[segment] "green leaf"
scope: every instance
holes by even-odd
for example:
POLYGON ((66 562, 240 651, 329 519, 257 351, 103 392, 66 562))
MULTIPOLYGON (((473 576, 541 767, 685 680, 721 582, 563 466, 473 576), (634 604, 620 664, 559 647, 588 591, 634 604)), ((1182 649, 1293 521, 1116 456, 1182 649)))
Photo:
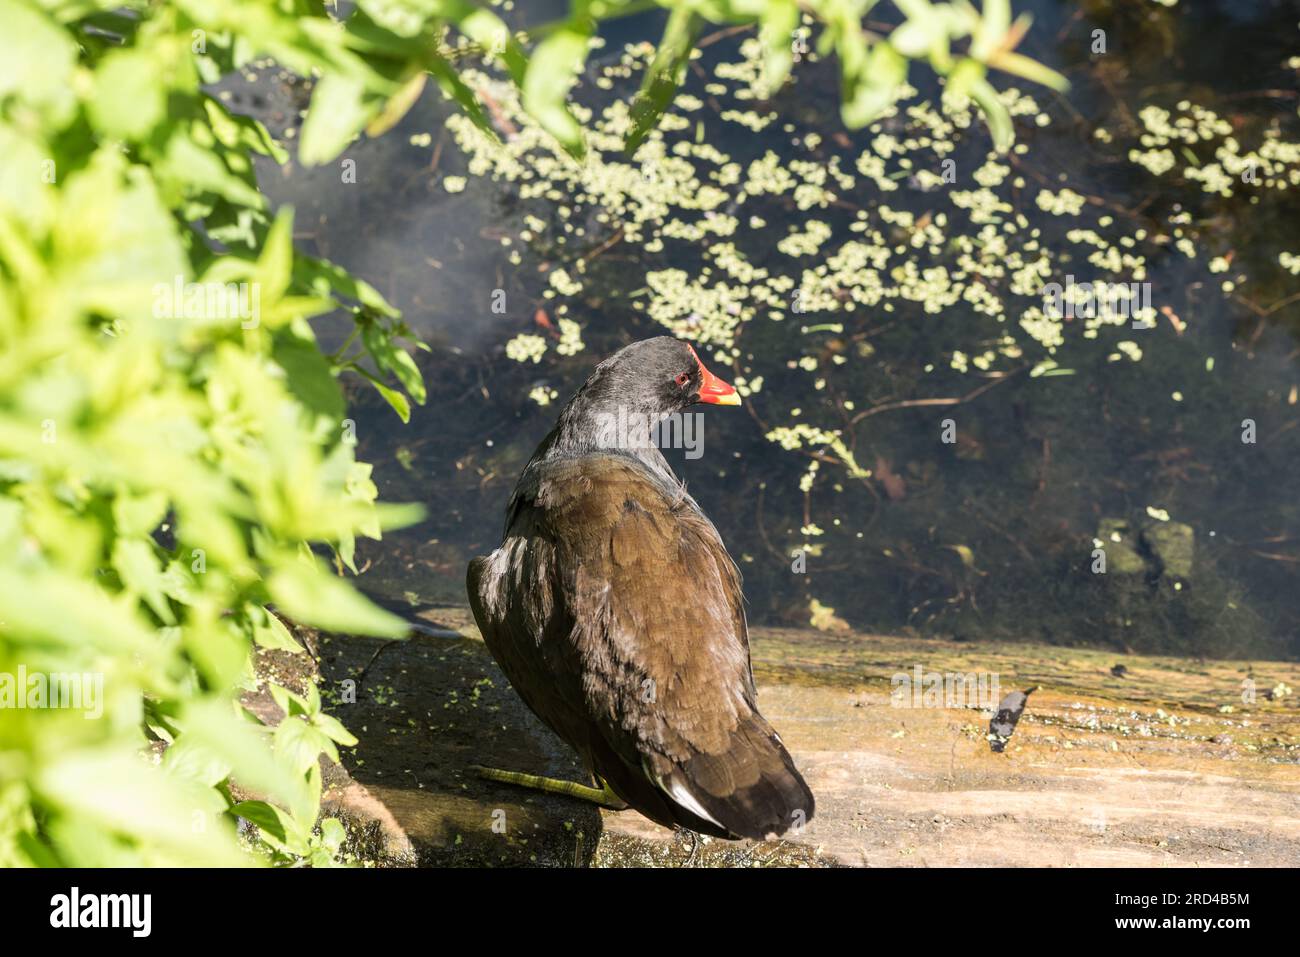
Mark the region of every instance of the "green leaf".
POLYGON ((182 643, 199 674, 213 686, 222 687, 237 681, 247 666, 248 656, 248 644, 242 629, 232 619, 218 622, 207 621, 190 623, 181 630, 182 643))
POLYGON ((340 821, 334 818, 328 818, 321 821, 320 827, 321 831, 321 843, 332 854, 337 854, 346 838, 346 833, 344 827, 340 821))
POLYGON ((4 24, 5 48, 0 60, 0 101, 13 94, 42 109, 51 123, 60 127, 69 120, 76 107, 76 96, 69 81, 77 58, 77 46, 68 32, 62 29, 33 4, 14 0, 0 0, 0 23, 4 24))
POLYGON ((359 0, 357 6, 377 24, 397 37, 404 38, 417 37, 426 26, 426 22, 433 14, 443 14, 443 3, 439 0, 359 0))
POLYGON ((37 837, 29 831, 23 831, 17 834, 16 843, 19 849, 26 855, 32 866, 46 868, 58 868, 64 866, 64 862, 47 846, 37 837))
POLYGON ((264 241, 256 272, 256 282, 260 283, 260 296, 263 307, 272 306, 279 301, 289 287, 292 278, 294 254, 292 242, 293 212, 292 207, 282 207, 264 241))
POLYGON ((272 682, 267 685, 268 690, 277 706, 283 711, 286 718, 296 715, 307 715, 308 709, 306 701, 300 696, 278 684, 272 682))
POLYGON ((0 498, 0 553, 18 554, 25 533, 22 526, 23 520, 23 506, 16 500, 9 498, 0 498))
POLYGON ((453 98, 479 129, 496 141, 496 132, 473 91, 468 87, 453 68, 441 57, 433 56, 428 64, 429 70, 445 94, 453 98))
POLYGON ((128 590, 141 596, 158 618, 168 625, 175 625, 176 619, 165 596, 160 563, 152 545, 143 540, 119 538, 114 544, 112 563, 128 590))
POLYGON ((394 307, 370 284, 349 274, 346 270, 329 261, 299 254, 295 260, 295 278, 308 285, 319 294, 331 294, 348 298, 377 313, 392 318, 400 317, 400 311, 394 307))
POLYGON ((230 113, 220 101, 204 94, 201 100, 214 134, 220 142, 231 149, 246 148, 273 159, 281 166, 289 160, 289 154, 274 138, 262 123, 253 117, 230 113))
POLYGON ((388 99, 379 113, 366 127, 366 134, 371 137, 377 137, 388 131, 401 120, 418 100, 426 85, 427 74, 419 71, 407 81, 398 92, 388 99))
POLYGON ((333 160, 343 152, 379 109, 379 103, 368 100, 364 81, 358 78, 337 73, 328 73, 319 82, 314 91, 308 113, 302 127, 298 156, 304 166, 316 166, 333 160))
POLYGON ((313 717, 319 714, 321 710, 322 703, 318 686, 314 682, 309 682, 306 687, 305 692, 305 697, 307 710, 307 714, 313 717))
POLYGON ((585 153, 583 130, 568 108, 566 101, 577 72, 585 61, 590 35, 590 26, 577 21, 571 21, 543 40, 534 50, 524 78, 522 103, 525 110, 574 157, 580 159, 585 153))
POLYGON ((974 59, 966 58, 958 62, 947 77, 945 92, 955 97, 970 97, 972 84, 985 77, 986 71, 984 65, 974 59))
POLYGON ((1068 80, 1061 74, 1030 58, 1014 52, 1005 52, 992 57, 989 61, 990 66, 1061 92, 1067 91, 1070 85, 1068 80))
POLYGON ((1014 142, 1014 126, 1009 112, 998 96, 996 91, 983 77, 970 82, 969 95, 981 107, 992 136, 995 149, 1000 152, 1005 152, 1014 142))
POLYGON ((275 729, 274 738, 276 752, 289 766, 301 774, 317 763, 321 754, 326 754, 334 763, 338 761, 337 749, 333 741, 322 731, 310 724, 300 716, 285 717, 275 729))
POLYGON ((255 642, 260 647, 272 650, 281 650, 298 654, 305 653, 305 650, 279 618, 272 613, 261 608, 250 609, 250 617, 252 624, 255 642))
POLYGON ((34 180, 43 169, 55 170, 55 164, 44 145, 4 123, 0 123, 0 156, 4 156, 4 162, 0 164, 0 208, 7 207, 24 224, 32 237, 44 237, 53 218, 58 194, 49 184, 34 185, 34 180))
POLYGON ((168 509, 168 498, 163 492, 155 490, 138 495, 134 495, 122 489, 113 499, 113 510, 114 522, 118 535, 126 537, 141 537, 150 535, 159 527, 168 509))
POLYGON ((489 10, 456 0, 449 0, 443 5, 447 10, 447 16, 454 21, 461 32, 491 52, 499 53, 512 80, 518 85, 522 85, 528 63, 527 55, 504 22, 494 13, 489 10))
POLYGON ((362 374, 396 412, 403 423, 410 422, 410 406, 409 402, 404 394, 387 386, 359 367, 353 366, 354 369, 362 374))
POLYGON ((305 775, 306 785, 299 800, 291 806, 295 827, 299 833, 300 849, 296 853, 303 854, 310 840, 310 834, 319 814, 323 783, 321 766, 319 762, 313 762, 305 775))
POLYGON ((148 176, 126 173, 124 159, 113 147, 101 147, 87 167, 69 176, 63 188, 63 201, 51 232, 58 284, 78 307, 108 316, 150 316, 156 307, 156 285, 179 276, 188 279, 191 272, 176 233, 176 224, 148 176))
POLYGON ((233 841, 216 828, 195 828, 195 818, 221 814, 226 805, 215 791, 200 786, 179 775, 167 774, 145 764, 131 748, 99 748, 61 752, 37 768, 35 788, 54 811, 54 819, 75 823, 77 836, 92 840, 94 835, 117 834, 171 849, 180 859, 217 865, 247 865, 248 859, 237 851, 233 841))
POLYGON ((633 153, 670 105, 684 76, 702 20, 689 7, 673 8, 654 58, 648 67, 641 89, 631 107, 632 128, 628 134, 624 150, 629 154, 633 153))
POLYGON ((782 85, 792 69, 794 35, 800 24, 800 10, 795 0, 769 0, 761 15, 759 37, 764 49, 764 81, 773 91, 782 85))
POLYGON ((334 741, 346 747, 355 747, 358 743, 358 739, 345 729, 342 723, 332 716, 324 713, 318 713, 312 718, 313 723, 325 734, 334 741))
POLYGON ((205 192, 214 194, 240 206, 261 210, 265 205, 265 197, 257 190, 255 177, 250 169, 242 176, 233 172, 223 161, 223 151, 203 147, 196 143, 185 129, 176 127, 168 140, 163 155, 155 162, 155 170, 161 187, 173 197, 192 196, 205 192))
POLYGON ((162 118, 165 112, 165 87, 159 80, 160 63, 147 50, 129 48, 111 52, 103 60, 95 72, 94 94, 87 104, 92 121, 108 137, 135 140, 144 138, 162 118))
POLYGON ((162 765, 169 772, 185 778, 205 787, 214 787, 229 776, 231 769, 228 763, 192 738, 182 735, 175 743, 168 747, 163 756, 162 765))
POLYGON ((410 354, 393 342, 391 335, 376 322, 368 321, 362 326, 362 339, 369 353, 380 369, 395 376, 415 402, 422 405, 426 397, 426 391, 422 376, 410 354))
POLYGON ((243 788, 262 793, 286 804, 301 800, 304 792, 302 780, 272 754, 270 746, 271 738, 265 729, 237 717, 231 702, 208 699, 193 700, 186 704, 179 720, 182 730, 181 739, 189 737, 194 744, 201 746, 215 758, 230 765, 232 778, 243 788))
POLYGON ((345 582, 304 563, 295 561, 275 572, 266 585, 273 599, 291 618, 329 631, 391 637, 404 637, 411 629, 407 622, 373 604, 345 582))
POLYGON ((858 129, 870 123, 897 100, 899 88, 907 77, 908 61, 887 42, 877 42, 871 49, 864 68, 847 90, 841 109, 843 120, 850 129, 858 129))
POLYGON ((271 358, 285 371, 287 387, 306 408, 333 421, 341 421, 346 410, 346 404, 339 385, 329 362, 316 343, 291 334, 284 334, 276 337, 271 358))
POLYGON ((249 821, 273 837, 282 842, 286 840, 286 830, 281 811, 264 801, 249 800, 236 803, 229 810, 230 814, 249 821))
POLYGON ((981 19, 970 49, 970 56, 982 62, 987 62, 988 57, 1005 42, 1011 23, 1010 0, 983 0, 983 10, 981 19))

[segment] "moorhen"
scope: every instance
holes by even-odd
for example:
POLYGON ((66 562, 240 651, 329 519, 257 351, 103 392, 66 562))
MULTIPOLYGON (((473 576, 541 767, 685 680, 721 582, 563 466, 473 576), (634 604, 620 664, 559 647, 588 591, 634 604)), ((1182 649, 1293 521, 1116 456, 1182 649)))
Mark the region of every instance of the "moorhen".
POLYGON ((739 572, 718 534, 648 436, 657 419, 699 403, 739 405, 737 390, 708 371, 688 343, 662 336, 629 345, 602 362, 565 408, 524 469, 507 507, 504 541, 496 551, 469 563, 468 597, 486 645, 527 706, 584 759, 597 787, 480 767, 486 778, 577 796, 620 810, 630 805, 655 822, 725 838, 767 838, 811 820, 815 800, 778 736, 757 709, 739 572))

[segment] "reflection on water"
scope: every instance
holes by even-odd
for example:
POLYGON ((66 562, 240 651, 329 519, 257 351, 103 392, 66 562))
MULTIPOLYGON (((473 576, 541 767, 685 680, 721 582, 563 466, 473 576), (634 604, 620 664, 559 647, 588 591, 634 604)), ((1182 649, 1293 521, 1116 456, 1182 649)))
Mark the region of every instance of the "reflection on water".
MULTIPOLYGON (((1067 100, 1033 89, 1017 123, 1022 152, 991 160, 982 123, 947 131, 930 88, 873 129, 847 135, 837 117, 834 71, 809 63, 770 103, 744 99, 753 79, 716 65, 741 63, 743 35, 719 39, 696 61, 661 158, 632 165, 611 146, 585 175, 537 149, 497 88, 483 84, 513 160, 457 144, 445 105, 428 95, 392 134, 353 146, 357 183, 342 185, 338 169, 263 171, 266 192, 298 207, 298 242, 371 280, 436 348, 421 360, 431 397, 404 428, 382 401, 351 385, 359 442, 386 499, 425 501, 427 522, 358 549, 371 589, 426 600, 462 600, 464 564, 499 541, 503 506, 521 467, 567 397, 604 354, 667 329, 706 342, 705 359, 751 392, 741 409, 708 409, 703 458, 670 457, 742 566, 753 621, 1019 639, 1212 656, 1300 654, 1297 385, 1298 253, 1296 190, 1267 185, 1297 169, 1296 14, 1288 3, 1196 3, 1188 6, 1039 3, 1026 52, 1064 71, 1075 86, 1067 100), (1149 283, 1152 308, 1142 323, 1043 316, 1043 283, 1149 283), (1216 151, 1230 140, 1265 157, 1255 184, 1216 151)), ((579 99, 599 116, 636 87, 618 68, 624 40, 658 35, 655 18, 623 22, 582 83, 579 99)), ((274 120, 301 108, 299 92, 263 79, 237 101, 274 120)))

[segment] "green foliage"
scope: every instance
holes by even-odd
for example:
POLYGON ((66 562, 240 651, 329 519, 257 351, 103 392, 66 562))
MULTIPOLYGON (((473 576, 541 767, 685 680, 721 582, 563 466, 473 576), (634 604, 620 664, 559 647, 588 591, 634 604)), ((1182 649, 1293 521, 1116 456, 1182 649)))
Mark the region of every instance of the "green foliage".
MULTIPOLYGON (((0 862, 87 865, 248 862, 235 837, 237 816, 263 825, 261 850, 326 864, 342 842, 337 822, 316 828, 321 788, 319 757, 355 740, 320 708, 316 690, 302 700, 273 685, 270 690, 288 716, 272 731, 239 705, 239 693, 254 683, 249 654, 254 646, 303 652, 267 602, 300 620, 337 631, 400 635, 405 624, 367 602, 312 552, 310 542, 333 545, 339 565, 351 567, 354 540, 414 518, 412 510, 378 505, 368 465, 355 461, 337 376, 347 368, 364 373, 404 412, 425 397, 419 372, 394 339, 406 330, 377 292, 332 265, 294 254, 291 210, 271 218, 254 178, 252 155, 286 156, 257 121, 233 115, 201 88, 262 50, 307 70, 360 60, 322 12, 261 3, 138 5, 130 16, 84 3, 47 5, 0 0, 0 17, 9 25, 0 62, 0 137, 7 159, 0 183, 0 675, 10 678, 0 714, 0 862), (323 356, 309 319, 340 308, 353 312, 364 351, 323 356), (33 676, 76 675, 82 708, 40 707, 20 669, 33 676), (236 804, 232 786, 259 799, 236 804)), ((330 97, 350 75, 341 70, 320 85, 330 97)))
MULTIPOLYGON (((345 835, 337 821, 320 822, 321 762, 355 740, 320 708, 320 694, 268 687, 286 717, 273 730, 240 704, 240 693, 253 687, 252 649, 302 650, 268 603, 304 622, 337 631, 398 636, 405 625, 361 598, 312 548, 332 547, 335 570, 354 569, 355 539, 415 519, 413 509, 378 505, 369 465, 357 462, 337 378, 349 371, 370 382, 404 420, 426 394, 400 316, 374 289, 336 266, 295 252, 290 209, 272 216, 256 183, 254 156, 285 162, 289 155, 256 120, 233 114, 204 88, 264 56, 317 81, 297 149, 303 165, 332 162, 359 134, 382 135, 418 100, 429 76, 486 132, 492 121, 454 63, 471 52, 500 58, 532 116, 574 157, 583 154, 583 129, 566 102, 599 21, 652 7, 643 1, 574 2, 570 17, 521 39, 494 14, 464 0, 364 0, 341 22, 318 0, 0 0, 0 152, 0 551, 0 864, 109 865, 307 860, 321 866, 335 861, 345 835), (75 677, 81 707, 41 707, 23 675, 75 677), (340 309, 353 315, 357 330, 337 353, 322 354, 310 320, 340 309), (237 840, 239 818, 257 825, 257 841, 237 840)), ((886 39, 861 25, 871 0, 673 0, 662 45, 633 110, 632 147, 652 128, 671 101, 705 23, 757 23, 773 90, 788 76, 801 15, 821 26, 820 45, 841 62, 845 122, 860 127, 890 105, 912 59, 923 59, 986 109, 1000 146, 1011 128, 984 75, 990 66, 1060 86, 1058 76, 1012 52, 1024 24, 1011 24, 1006 0, 989 0, 982 15, 965 3, 896 2, 906 21, 886 39)))
MULTIPOLYGON (((947 78, 953 94, 971 97, 983 110, 999 151, 1013 143, 1012 120, 985 75, 991 67, 1062 91, 1069 85, 1062 76, 1014 50, 1029 27, 1028 16, 1012 22, 1009 0, 985 0, 982 12, 966 1, 894 0, 904 21, 886 37, 865 29, 863 18, 877 6, 877 0, 658 0, 657 5, 670 10, 666 27, 632 110, 633 123, 624 147, 632 153, 670 105, 704 23, 757 26, 764 51, 764 86, 775 92, 788 78, 798 52, 813 38, 819 53, 839 58, 843 121, 854 130, 868 125, 896 102, 912 61, 926 61, 935 72, 947 78)), ((523 107, 576 158, 585 154, 582 130, 565 104, 574 74, 584 60, 594 20, 645 10, 647 4, 614 0, 603 3, 574 2, 569 19, 533 32, 545 34, 523 76, 523 107)))

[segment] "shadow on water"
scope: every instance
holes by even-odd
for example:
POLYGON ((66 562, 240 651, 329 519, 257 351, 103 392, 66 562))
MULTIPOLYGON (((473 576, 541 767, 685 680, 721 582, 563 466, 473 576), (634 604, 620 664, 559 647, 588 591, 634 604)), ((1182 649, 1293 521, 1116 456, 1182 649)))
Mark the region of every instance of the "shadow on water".
MULTIPOLYGON (((951 368, 954 352, 976 357, 1001 334, 963 301, 931 315, 909 301, 890 314, 870 309, 778 322, 761 315, 744 323, 730 373, 764 385, 738 410, 708 410, 704 458, 674 462, 742 565, 753 621, 806 625, 818 607, 824 624, 980 639, 1013 638, 1192 656, 1294 656, 1300 653, 1300 523, 1294 486, 1300 448, 1296 417, 1296 278, 1279 265, 1280 253, 1300 253, 1296 190, 1217 197, 1187 179, 1153 177, 1126 157, 1142 136, 1141 109, 1187 100, 1214 110, 1251 144, 1268 128, 1296 137, 1296 8, 1287 2, 1182 3, 1178 5, 1038 2, 1026 52, 1066 72, 1074 86, 1067 100, 1034 89, 1052 124, 1017 129, 1028 150, 1007 160, 1026 189, 1069 187, 1128 231, 1149 233, 1145 267, 1161 317, 1155 329, 1129 334, 1143 355, 1140 364, 1116 353, 1116 336, 1072 337, 1054 358, 1070 375, 1032 376, 1034 361, 1003 363, 996 381, 951 368), (783 449, 764 435, 802 420, 836 428, 867 477, 852 474, 831 456, 803 489, 815 453, 783 449), (1092 574, 1096 542, 1107 543, 1108 574, 1092 574), (1177 251, 1178 229, 1197 241, 1198 260, 1177 251), (1261 440, 1243 445, 1242 420, 1254 420, 1261 440), (806 574, 792 574, 792 552, 806 548, 806 574), (938 441, 944 419, 954 420, 956 442, 938 441), (1244 287, 1225 293, 1223 279, 1249 275, 1244 287), (1105 30, 1106 55, 1090 54, 1098 30, 1105 30), (1227 260, 1223 275, 1205 269, 1208 258, 1227 260)), ((428 95, 390 135, 353 144, 358 182, 340 186, 338 168, 263 170, 263 186, 274 202, 295 204, 298 243, 370 279, 435 348, 421 359, 431 398, 405 428, 364 384, 348 383, 360 446, 386 499, 424 501, 430 516, 419 526, 358 547, 369 588, 399 599, 461 603, 466 560, 497 545, 504 505, 519 471, 564 401, 600 357, 633 340, 665 332, 636 297, 649 270, 702 268, 698 249, 648 254, 587 206, 524 197, 519 183, 474 175, 445 123, 451 108, 428 95), (568 243, 522 237, 524 216, 585 218, 568 243), (503 345, 520 334, 537 334, 551 347, 540 363, 508 359, 503 345), (583 352, 556 355, 558 304, 582 327, 583 352), (557 268, 583 272, 580 293, 547 298, 548 280, 557 268), (493 290, 504 290, 510 308, 491 312, 493 290), (528 397, 537 388, 558 395, 544 407, 528 397)), ((736 61, 740 36, 711 44, 684 88, 706 104, 671 141, 703 138, 743 165, 767 152, 824 162, 872 151, 873 132, 843 133, 833 73, 823 65, 809 67, 769 104, 782 120, 760 133, 720 120, 709 103, 715 63, 736 61)), ((839 236, 884 201, 913 217, 888 235, 903 244, 946 195, 906 174, 887 197, 862 178, 843 202, 811 215, 789 203, 748 198, 744 211, 764 218, 734 238, 756 268, 783 269, 776 241, 815 217, 839 236)), ((418 687, 443 698, 486 676, 492 667, 480 647, 431 644, 418 687)), ((304 103, 302 88, 264 76, 234 100, 284 129, 304 103)), ((1048 281, 1090 269, 1066 241, 1074 223, 1026 204, 1016 207, 1059 255, 1048 281)), ((977 127, 959 136, 955 156, 962 189, 987 152, 987 134, 977 127)), ((632 91, 635 78, 608 92, 584 81, 577 96, 597 108, 632 91)), ((617 39, 658 36, 655 18, 621 22, 617 39)), ((458 728, 467 751, 487 726, 458 728)), ((508 707, 497 675, 492 708, 508 707)), ((410 764, 439 775, 435 761, 410 764)))

